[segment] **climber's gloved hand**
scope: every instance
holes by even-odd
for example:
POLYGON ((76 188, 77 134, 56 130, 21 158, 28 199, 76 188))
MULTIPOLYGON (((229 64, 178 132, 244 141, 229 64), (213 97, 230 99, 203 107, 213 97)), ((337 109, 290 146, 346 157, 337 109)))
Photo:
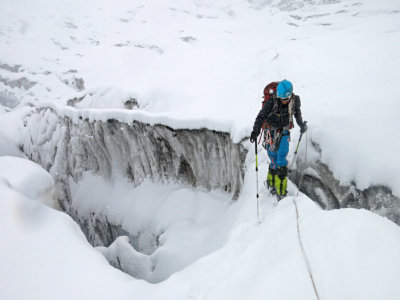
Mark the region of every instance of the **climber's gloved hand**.
POLYGON ((257 140, 258 133, 254 131, 251 133, 250 140, 250 142, 253 143, 257 140))
POLYGON ((306 132, 308 128, 307 123, 307 121, 304 121, 300 128, 300 133, 302 134, 306 132))

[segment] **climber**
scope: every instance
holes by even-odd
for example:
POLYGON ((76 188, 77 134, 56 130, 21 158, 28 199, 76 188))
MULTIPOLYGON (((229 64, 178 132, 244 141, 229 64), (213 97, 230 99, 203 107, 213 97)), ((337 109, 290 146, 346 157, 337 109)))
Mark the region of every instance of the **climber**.
POLYGON ((307 122, 303 121, 300 107, 301 105, 300 96, 293 94, 293 86, 291 82, 287 80, 283 80, 279 82, 273 82, 267 85, 264 90, 264 99, 262 108, 256 118, 250 140, 252 143, 256 141, 262 127, 264 135, 263 146, 267 151, 270 161, 267 179, 265 183, 272 194, 276 194, 279 200, 287 195, 287 186, 288 162, 286 158, 289 151, 290 131, 294 126, 293 121, 293 114, 302 134, 307 130, 307 122))

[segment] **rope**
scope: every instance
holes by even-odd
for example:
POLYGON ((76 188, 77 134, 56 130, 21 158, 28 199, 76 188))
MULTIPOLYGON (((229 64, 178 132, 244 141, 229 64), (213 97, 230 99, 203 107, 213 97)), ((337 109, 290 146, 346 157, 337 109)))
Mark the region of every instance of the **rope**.
POLYGON ((297 227, 298 238, 300 246, 302 253, 303 258, 306 264, 307 270, 309 274, 311 282, 312 282, 313 288, 317 299, 320 300, 319 294, 316 286, 311 268, 309 261, 302 242, 302 238, 300 228, 299 219, 299 215, 297 203, 294 199, 293 201, 294 201, 296 211, 297 227))
MULTIPOLYGON (((305 262, 310 279, 312 283, 315 294, 317 299, 320 300, 320 298, 317 287, 315 282, 310 263, 309 262, 305 249, 303 245, 302 237, 300 227, 300 223, 299 210, 297 204, 296 198, 298 197, 303 178, 305 170, 306 169, 303 169, 299 184, 297 193, 293 200, 295 206, 296 214, 297 231, 299 244, 301 249, 302 255, 305 262)), ((307 131, 306 133, 306 145, 305 162, 307 158, 308 146, 308 140, 307 131)))

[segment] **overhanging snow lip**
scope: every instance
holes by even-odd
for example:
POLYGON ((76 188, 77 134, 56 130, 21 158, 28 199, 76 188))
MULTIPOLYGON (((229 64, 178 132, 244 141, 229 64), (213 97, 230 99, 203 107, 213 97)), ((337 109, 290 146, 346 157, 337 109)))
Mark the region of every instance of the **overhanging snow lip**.
POLYGON ((78 123, 82 119, 90 122, 99 121, 107 122, 109 120, 116 120, 120 122, 130 124, 134 121, 137 121, 151 126, 162 125, 170 128, 174 130, 186 129, 193 130, 200 130, 205 129, 218 132, 224 132, 230 134, 231 138, 234 143, 239 143, 244 139, 243 132, 247 132, 247 128, 234 129, 235 127, 234 120, 226 120, 222 121, 209 118, 175 118, 162 113, 154 113, 141 110, 113 109, 84 108, 79 109, 69 106, 58 105, 51 102, 43 102, 35 106, 39 110, 48 109, 52 110, 62 117, 67 117, 72 120, 74 124, 78 123), (240 134, 235 131, 240 131, 240 134))

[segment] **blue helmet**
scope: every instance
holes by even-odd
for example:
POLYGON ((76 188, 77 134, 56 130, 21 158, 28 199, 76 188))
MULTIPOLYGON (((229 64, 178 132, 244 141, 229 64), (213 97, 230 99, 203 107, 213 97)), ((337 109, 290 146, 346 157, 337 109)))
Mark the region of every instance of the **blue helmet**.
POLYGON ((290 97, 293 91, 293 86, 291 82, 287 80, 283 80, 281 81, 280 81, 277 87, 277 97, 280 98, 286 98, 290 97))

